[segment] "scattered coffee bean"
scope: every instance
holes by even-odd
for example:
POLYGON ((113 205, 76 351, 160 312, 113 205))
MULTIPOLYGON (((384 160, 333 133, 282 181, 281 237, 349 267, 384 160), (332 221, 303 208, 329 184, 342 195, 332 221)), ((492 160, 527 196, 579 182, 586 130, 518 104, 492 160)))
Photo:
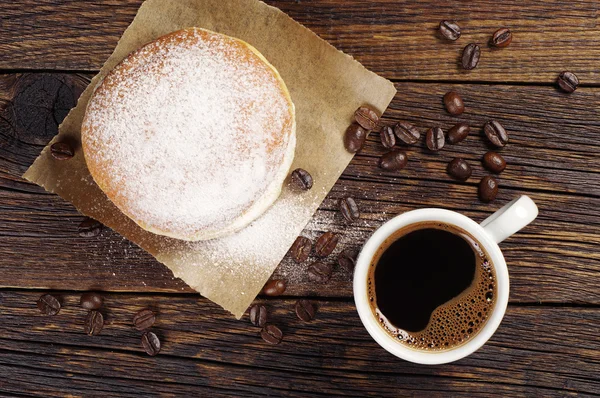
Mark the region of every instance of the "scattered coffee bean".
POLYGON ((457 179, 462 181, 466 181, 472 174, 472 170, 468 163, 464 160, 460 158, 455 158, 448 164, 447 169, 448 174, 453 177, 457 179))
POLYGON ((313 185, 313 179, 310 173, 305 170, 301 168, 297 168, 291 173, 291 178, 294 184, 299 188, 303 190, 310 190, 313 185))
POLYGON ((471 43, 464 47, 462 58, 462 65, 464 69, 469 70, 474 69, 478 65, 480 57, 480 48, 476 43, 471 43))
POLYGON ((314 319, 315 315, 315 309, 313 304, 310 301, 302 299, 304 300, 298 300, 295 305, 295 311, 299 319, 303 321, 308 322, 314 319))
POLYGON ((351 271, 354 269, 356 261, 357 253, 355 250, 348 248, 340 252, 338 256, 338 262, 339 266, 349 271, 351 271))
POLYGON ((394 127, 394 131, 397 137, 404 143, 410 145, 416 143, 420 137, 420 134, 416 127, 409 123, 403 121, 399 121, 394 127))
POLYGON ((79 224, 78 229, 79 236, 84 237, 93 237, 97 236, 101 233, 103 226, 101 223, 91 218, 86 217, 83 221, 79 224))
POLYGON ((450 91, 444 95, 443 100, 444 105, 449 114, 455 115, 459 115, 463 113, 465 109, 464 103, 462 99, 458 93, 454 91, 450 91))
POLYGON ((156 315, 151 309, 147 308, 139 311, 134 315, 133 320, 133 324, 136 329, 142 331, 148 329, 153 326, 156 320, 156 315))
POLYGON ((376 130, 378 126, 379 118, 376 112, 372 109, 368 107, 363 106, 363 107, 358 108, 355 112, 354 116, 357 123, 367 130, 376 130))
POLYGON ((275 325, 269 324, 262 329, 260 334, 262 339, 269 344, 276 345, 281 342, 283 338, 283 334, 281 330, 275 325))
POLYGON ((296 263, 301 263, 307 260, 309 256, 312 249, 312 245, 311 240, 303 236, 299 236, 295 241, 292 246, 290 250, 291 257, 293 258, 296 263))
POLYGON ((315 244, 315 252, 317 256, 321 257, 325 257, 331 254, 337 245, 339 240, 339 236, 334 233, 329 231, 320 236, 317 240, 315 244))
POLYGON ((511 31, 507 28, 500 28, 493 34, 491 42, 493 46, 500 47, 506 47, 511 43, 512 39, 512 35, 511 31))
POLYGON ((557 80, 558 85, 564 92, 571 93, 577 89, 579 85, 579 80, 577 76, 573 73, 568 71, 564 71, 560 73, 560 74, 557 80))
POLYGON ((383 126, 380 132, 380 140, 382 144, 386 149, 390 149, 395 146, 396 142, 396 138, 393 129, 389 126, 383 126))
POLYGON ((286 288, 286 281, 281 279, 274 279, 268 281, 264 286, 262 290, 262 294, 269 296, 277 296, 281 295, 285 292, 286 288))
POLYGON ((351 153, 355 153, 361 150, 366 140, 367 135, 367 131, 357 123, 352 123, 348 128, 345 133, 344 140, 344 144, 347 151, 351 153))
POLYGON ((390 171, 397 171, 402 169, 407 165, 408 159, 406 153, 402 151, 398 150, 393 150, 383 155, 382 155, 379 161, 379 167, 385 170, 390 171))
POLYGON ((315 262, 308 268, 307 272, 309 280, 320 283, 324 283, 328 281, 331 277, 332 273, 332 269, 331 265, 321 262, 315 262))
POLYGON ((456 144, 464 140, 469 135, 470 131, 470 126, 464 123, 458 123, 451 128, 448 133, 447 141, 451 144, 456 144))
POLYGON ((44 294, 39 298, 37 302, 37 306, 42 314, 47 315, 53 316, 59 313, 61 307, 60 303, 56 297, 50 294, 44 294))
POLYGON ((445 138, 443 130, 439 127, 436 127, 429 129, 426 135, 426 144, 428 148, 432 151, 439 151, 444 147, 445 143, 445 138))
POLYGON ((51 154, 55 159, 60 160, 66 160, 71 159, 74 155, 74 151, 72 147, 68 143, 62 142, 57 142, 52 145, 50 149, 51 154))
POLYGON ((103 298, 100 294, 93 292, 88 292, 81 295, 80 304, 82 308, 89 310, 96 310, 102 307, 103 303, 103 298))
POLYGON ((264 327, 266 323, 267 319, 267 310, 265 306, 256 304, 251 306, 249 313, 250 322, 255 326, 260 327, 264 327))
POLYGON ((502 172, 506 167, 506 162, 503 157, 499 154, 495 152, 489 151, 484 155, 483 160, 483 165, 489 170, 493 172, 498 174, 502 172))
POLYGON ((480 201, 487 203, 492 201, 496 198, 498 191, 498 183, 496 179, 489 176, 484 176, 480 182, 478 190, 480 201))
POLYGON ((442 20, 439 25, 439 31, 442 37, 448 40, 455 41, 460 38, 461 34, 460 27, 454 21, 442 20))
POLYGON ((496 120, 492 120, 487 122, 484 126, 484 131, 486 135, 492 144, 498 147, 504 147, 508 142, 509 138, 507 133, 503 126, 496 120))
POLYGON ((342 215, 345 220, 349 223, 356 221, 360 216, 360 212, 358 206, 355 201, 352 197, 348 197, 340 199, 339 204, 339 208, 342 215))
POLYGON ((87 335, 96 335, 100 333, 104 325, 104 319, 102 313, 96 310, 92 310, 86 315, 84 326, 84 330, 87 335))
POLYGON ((161 349, 161 345, 160 341, 158 337, 155 333, 148 331, 143 334, 141 339, 141 343, 146 353, 150 356, 155 356, 159 353, 161 349))

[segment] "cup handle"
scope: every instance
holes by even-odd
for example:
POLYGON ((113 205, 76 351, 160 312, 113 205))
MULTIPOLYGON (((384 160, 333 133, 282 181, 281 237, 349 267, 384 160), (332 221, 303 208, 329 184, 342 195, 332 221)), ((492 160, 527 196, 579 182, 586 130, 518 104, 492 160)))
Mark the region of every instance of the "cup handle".
POLYGON ((488 235, 497 243, 499 243, 520 230, 533 221, 538 216, 538 209, 536 205, 530 197, 524 195, 519 198, 513 200, 497 211, 486 219, 480 224, 488 235))

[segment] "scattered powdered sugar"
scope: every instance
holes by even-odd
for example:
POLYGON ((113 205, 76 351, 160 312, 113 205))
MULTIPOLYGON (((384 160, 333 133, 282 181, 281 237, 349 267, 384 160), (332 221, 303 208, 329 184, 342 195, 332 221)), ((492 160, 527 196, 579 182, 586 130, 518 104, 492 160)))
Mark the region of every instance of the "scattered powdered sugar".
POLYGON ((89 103, 83 130, 90 130, 84 137, 87 162, 96 164, 100 170, 101 187, 122 211, 144 227, 157 232, 167 231, 174 236, 189 237, 205 232, 226 229, 261 199, 271 184, 278 178, 288 147, 293 124, 289 102, 271 68, 239 41, 198 29, 188 29, 166 37, 141 48, 113 70, 98 88, 89 103))

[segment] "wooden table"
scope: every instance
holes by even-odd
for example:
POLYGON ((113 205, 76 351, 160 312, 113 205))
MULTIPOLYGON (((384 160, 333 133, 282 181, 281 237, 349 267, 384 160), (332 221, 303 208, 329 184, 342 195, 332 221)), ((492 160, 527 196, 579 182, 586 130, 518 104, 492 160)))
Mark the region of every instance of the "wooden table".
POLYGON ((95 238, 78 237, 77 227, 83 218, 70 204, 19 178, 57 131, 57 125, 110 53, 135 14, 142 0, 11 0, 0 7, 0 251, 0 396, 256 396, 533 396, 598 395, 600 391, 600 35, 597 0, 572 2, 520 0, 451 2, 428 0, 273 0, 269 1, 372 70, 394 81, 399 92, 384 117, 388 123, 403 118, 423 128, 439 125, 447 129, 459 119, 478 127, 466 141, 433 155, 421 146, 408 148, 409 164, 403 172, 383 172, 375 166, 383 150, 375 133, 343 174, 304 232, 311 238, 328 229, 343 234, 340 248, 360 246, 373 230, 395 214, 431 205, 458 211, 479 221, 519 194, 531 195, 541 209, 538 220, 501 245, 511 272, 510 304, 504 321, 490 342, 470 357, 449 365, 421 366, 399 360, 381 349, 362 327, 353 305, 350 273, 337 270, 327 286, 315 286, 306 281, 305 267, 285 259, 274 275, 290 280, 285 298, 259 298, 286 336, 279 346, 267 346, 246 319, 239 321, 197 294, 146 253, 108 229, 95 238), (488 206, 477 201, 476 184, 485 173, 479 162, 488 145, 478 129, 489 117, 499 119, 510 133, 510 143, 503 153, 509 165, 501 177, 499 198, 488 206), (149 306, 159 311, 156 331, 164 343, 160 355, 151 359, 142 351, 139 333, 129 325, 134 311, 149 306), (83 333, 84 311, 77 305, 82 290, 104 290, 106 325, 100 336, 90 337, 83 333), (452 182, 445 172, 446 163, 459 155, 474 165, 474 176, 466 183, 452 182), (364 212, 359 222, 346 226, 335 209, 338 198, 351 194, 364 212), (484 45, 478 69, 467 73, 457 66, 461 48, 471 41, 484 45), (461 92, 468 110, 458 119, 444 112, 440 97, 451 88, 461 92), (41 316, 34 303, 47 290, 63 297, 63 310, 55 317, 41 316), (457 19, 464 33, 457 43, 442 42, 434 33, 440 19, 457 19), (318 305, 318 317, 311 323, 299 322, 292 310, 297 297, 309 297, 318 305), (568 69, 578 74, 583 85, 571 96, 555 90, 554 82, 559 72, 568 69), (494 51, 485 45, 495 29, 509 26, 516 36, 509 48, 494 51))

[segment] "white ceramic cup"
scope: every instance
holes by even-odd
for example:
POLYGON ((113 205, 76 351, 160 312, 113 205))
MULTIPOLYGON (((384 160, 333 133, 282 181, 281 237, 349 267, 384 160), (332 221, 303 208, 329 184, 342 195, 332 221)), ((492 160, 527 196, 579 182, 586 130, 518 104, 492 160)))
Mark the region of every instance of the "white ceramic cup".
POLYGON ((357 260, 353 283, 354 297, 358 313, 366 329, 376 342, 389 352, 398 357, 415 363, 426 364, 442 364, 458 360, 467 356, 474 352, 487 342, 499 326, 507 308, 509 293, 509 278, 507 266, 498 244, 505 239, 518 231, 534 220, 538 214, 537 205, 527 196, 522 196, 508 204, 479 224, 464 215, 448 210, 433 208, 427 208, 407 212, 392 219, 380 227, 365 244, 357 260), (465 343, 452 349, 441 351, 427 351, 410 348, 395 339, 386 332, 373 314, 369 301, 367 289, 367 281, 370 264, 378 248, 392 235, 399 230, 412 224, 432 221, 457 226, 474 236, 489 255, 496 272, 498 293, 493 311, 483 328, 473 337, 465 343))

